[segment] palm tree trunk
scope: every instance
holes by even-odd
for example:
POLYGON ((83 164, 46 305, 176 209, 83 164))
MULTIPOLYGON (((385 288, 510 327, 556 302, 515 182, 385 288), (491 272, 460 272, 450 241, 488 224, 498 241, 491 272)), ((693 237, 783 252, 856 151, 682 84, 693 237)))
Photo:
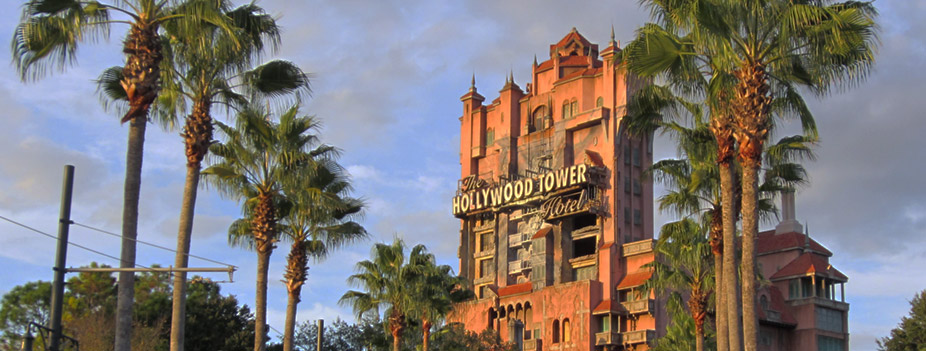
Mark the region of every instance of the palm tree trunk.
MULTIPOLYGON (((198 163, 194 165, 187 165, 187 171, 179 223, 179 233, 177 239, 177 248, 174 267, 187 267, 189 258, 195 204, 200 173, 200 167, 198 163)), ((183 351, 185 338, 186 272, 175 272, 173 287, 172 309, 170 337, 170 351, 183 351)))
MULTIPOLYGON (((147 120, 146 116, 140 116, 131 120, 129 127, 129 132, 126 159, 126 172, 124 186, 124 195, 121 258, 120 268, 135 268, 137 230, 144 142, 147 120)), ((120 272, 118 284, 114 350, 122 351, 131 349, 134 290, 134 272, 120 272)))
POLYGON ((284 277, 286 280, 288 295, 288 303, 286 313, 283 346, 284 351, 292 351, 294 346, 294 338, 296 319, 296 313, 298 304, 301 300, 301 288, 307 279, 308 261, 308 257, 306 245, 306 237, 302 236, 294 237, 290 252, 287 258, 287 268, 284 277))
POLYGON ((715 310, 714 314, 715 320, 716 341, 717 351, 729 351, 728 341, 728 329, 725 303, 726 299, 725 292, 723 288, 723 247, 722 243, 723 239, 722 209, 718 209, 713 211, 710 230, 710 243, 712 250, 714 269, 714 288, 715 310))
POLYGON ((758 231, 757 191, 758 167, 743 166, 743 208, 743 238, 742 272, 743 320, 744 344, 746 351, 757 351, 757 329, 758 318, 755 311, 756 281, 756 249, 755 244, 758 231))
POLYGON ((768 132, 768 112, 771 101, 765 68, 760 64, 744 62, 743 67, 735 72, 738 83, 736 87, 736 102, 735 106, 737 127, 735 136, 740 146, 738 156, 743 168, 742 195, 743 256, 742 260, 743 290, 742 288, 744 345, 746 351, 756 351, 758 326, 755 301, 756 289, 756 252, 755 243, 758 232, 758 176, 763 148, 768 132))
POLYGON ((428 351, 429 349, 429 339, 431 332, 430 330, 432 325, 431 322, 426 319, 425 318, 422 322, 422 331, 423 335, 422 346, 422 351, 428 351))
POLYGON ((732 164, 728 162, 720 165, 720 174, 722 193, 723 221, 723 241, 725 250, 723 257, 723 288, 725 300, 726 319, 727 323, 728 347, 730 351, 737 351, 741 350, 739 315, 740 310, 737 285, 736 242, 735 238, 736 226, 734 206, 734 188, 732 164))
POLYGON ((266 317, 267 291, 269 268, 269 262, 276 236, 276 211, 272 197, 269 193, 261 191, 257 205, 254 210, 254 219, 252 223, 252 229, 258 255, 255 307, 255 351, 264 351, 266 347, 266 336, 267 332, 266 317))
MULTIPOLYGON (((710 121, 710 129, 716 140, 718 149, 717 160, 720 175, 721 187, 722 243, 722 267, 721 271, 722 284, 721 288, 723 304, 719 309, 724 312, 724 316, 718 319, 718 324, 722 318, 726 322, 719 330, 723 330, 727 337, 727 351, 741 351, 739 316, 740 307, 738 303, 736 248, 735 235, 736 229, 735 190, 733 163, 736 145, 733 133, 732 119, 728 113, 724 97, 719 97, 718 106, 710 121)), ((718 342, 718 347, 723 343, 718 342)))
POLYGON ((293 351, 294 347, 294 334, 296 319, 297 306, 300 300, 299 293, 290 291, 288 294, 288 300, 286 312, 285 327, 284 331, 283 346, 283 351, 293 351))
POLYGON ((267 334, 266 316, 267 292, 269 261, 271 252, 269 250, 265 252, 259 251, 258 256, 256 289, 255 312, 255 351, 265 351, 266 346, 266 342, 265 338, 267 334))
POLYGON ((400 351, 401 349, 403 335, 406 325, 405 316, 398 312, 394 310, 389 318, 389 325, 391 333, 393 337, 393 351, 400 351))
MULTIPOLYGON (((200 178, 201 162, 205 156, 212 141, 213 131, 212 120, 210 114, 210 104, 206 101, 200 100, 195 103, 193 111, 186 121, 183 134, 185 143, 185 151, 187 158, 187 172, 180 214, 175 261, 175 267, 186 268, 188 264, 198 186, 200 178)), ((170 351, 183 351, 185 338, 186 272, 179 272, 174 276, 170 341, 170 351)))
MULTIPOLYGON (((127 158, 123 216, 123 238, 120 268, 135 268, 135 252, 137 233, 138 209, 144 138, 149 108, 157 97, 160 71, 159 65, 162 58, 160 41, 157 33, 158 25, 141 22, 134 22, 123 46, 123 52, 128 56, 123 71, 124 79, 121 83, 126 92, 130 107, 121 123, 130 122, 127 158)), ((114 347, 114 351, 130 351, 132 332, 132 308, 134 300, 134 273, 124 272, 119 274, 119 282, 114 347)))

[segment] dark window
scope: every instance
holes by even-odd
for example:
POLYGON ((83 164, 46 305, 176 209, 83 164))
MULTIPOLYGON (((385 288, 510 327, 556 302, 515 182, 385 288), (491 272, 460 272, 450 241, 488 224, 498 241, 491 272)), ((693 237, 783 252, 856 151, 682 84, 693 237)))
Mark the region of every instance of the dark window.
POLYGON ((633 179, 633 191, 634 195, 640 195, 642 192, 642 186, 639 180, 640 179, 633 179))
POLYGON ((631 190, 631 182, 630 177, 624 177, 624 191, 629 194, 631 190))
POLYGON ((633 149, 633 165, 636 166, 640 166, 641 164, 641 158, 640 149, 635 147, 633 149))
POLYGON ((594 254, 596 250, 597 238, 594 236, 573 241, 573 249, 574 257, 580 257, 594 254))
POLYGON ((574 219, 573 226, 574 230, 578 230, 583 228, 597 225, 597 216, 593 214, 584 214, 575 217, 574 219))
POLYGON ((624 149, 624 163, 626 164, 630 164, 631 160, 631 148, 628 146, 627 145, 624 149))
POLYGON ((552 324, 552 343, 555 344, 560 342, 560 324, 558 320, 554 320, 552 324))
POLYGON ((641 225, 642 223, 642 217, 641 212, 639 209, 635 209, 633 212, 633 221, 635 225, 641 225))
POLYGON ((631 223, 630 222, 631 216, 631 212, 630 208, 626 207, 624 209, 624 222, 627 224, 631 223))

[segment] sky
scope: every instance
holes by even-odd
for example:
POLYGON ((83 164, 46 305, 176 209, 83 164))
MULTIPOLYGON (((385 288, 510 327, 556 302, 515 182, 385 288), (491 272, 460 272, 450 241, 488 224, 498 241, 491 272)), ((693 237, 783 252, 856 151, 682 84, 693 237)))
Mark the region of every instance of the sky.
MULTIPOLYGON (((549 47, 575 27, 592 42, 606 46, 613 25, 618 40, 629 42, 635 29, 647 21, 648 13, 633 1, 355 1, 262 1, 257 3, 276 17, 283 29, 281 50, 270 57, 290 60, 312 74, 312 97, 306 100, 302 112, 322 119, 321 139, 344 150, 340 161, 352 175, 355 191, 368 205, 362 222, 372 238, 333 253, 325 262, 312 262, 297 320, 353 319, 351 309, 337 305, 356 262, 369 257, 371 244, 400 237, 410 244, 425 244, 443 264, 457 265, 458 222, 450 213, 450 202, 460 170, 458 160, 460 100, 475 73, 477 88, 491 101, 510 70, 523 87, 535 55, 545 60, 549 47)), ((884 337, 909 310, 908 299, 926 287, 926 275, 914 267, 926 267, 926 188, 921 183, 926 164, 922 151, 926 148, 923 89, 926 78, 926 21, 926 1, 879 0, 880 47, 874 71, 862 85, 822 97, 807 96, 821 132, 815 161, 806 163, 812 182, 797 193, 797 219, 806 225, 812 237, 835 253, 830 262, 851 278, 846 287, 852 350, 874 350, 876 338, 884 337)), ((120 226, 127 126, 119 124, 115 113, 102 109, 92 80, 107 67, 123 64, 119 41, 127 28, 116 26, 109 41, 82 44, 73 65, 24 84, 9 63, 0 72, 0 215, 55 234, 63 165, 76 165, 73 221, 118 233, 120 226)), ((180 131, 150 126, 146 137, 138 239, 174 248, 185 169, 180 131)), ((223 283, 221 288, 251 306, 254 298, 255 254, 226 244, 227 226, 240 215, 240 205, 206 188, 197 200, 192 253, 238 266, 233 283, 223 283)), ((0 295, 27 281, 51 280, 55 241, 0 220, 0 295)), ((271 259, 268 320, 274 329, 282 331, 287 293, 281 281, 288 247, 282 243, 271 259)), ((70 241, 118 256, 119 239, 72 226, 70 241)), ((0 0, 0 38, 10 38, 21 13, 21 1, 0 0)), ((170 266, 173 253, 139 245, 138 264, 170 266)), ((67 260, 72 267, 95 261, 116 266, 116 261, 72 247, 67 260)), ((655 145, 657 159, 675 156, 672 141, 661 137, 655 145)), ((10 52, 0 49, 0 62, 11 63, 10 52)), ((215 264, 193 259, 190 266, 211 267, 215 264)), ((655 223, 664 223, 668 218, 659 214, 655 223)), ((220 274, 206 277, 228 280, 220 274)))

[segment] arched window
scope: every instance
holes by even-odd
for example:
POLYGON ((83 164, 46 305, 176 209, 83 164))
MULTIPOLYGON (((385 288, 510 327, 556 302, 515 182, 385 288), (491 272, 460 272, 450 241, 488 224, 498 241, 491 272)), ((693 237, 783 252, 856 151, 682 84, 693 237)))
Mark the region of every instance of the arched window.
POLYGON ((570 107, 569 102, 568 100, 564 100, 562 107, 562 117, 563 119, 567 119, 571 117, 571 111, 570 107))
POLYGON ((544 129, 543 123, 545 118, 550 114, 546 105, 539 107, 535 109, 531 116, 530 124, 528 128, 529 133, 538 131, 544 129))
POLYGON ((596 107, 599 108, 603 106, 603 97, 598 97, 596 101, 596 107))
POLYGON ((761 295, 760 298, 760 304, 761 308, 765 311, 768 311, 769 304, 768 299, 765 295, 761 295))
POLYGON ((577 100, 573 99, 571 103, 571 111, 570 115, 571 117, 577 115, 579 112, 577 100))
POLYGON ((562 327, 563 328, 562 337, 563 342, 569 342, 571 339, 571 329, 570 322, 568 318, 567 318, 563 320, 562 327))
POLYGON ((554 320, 552 326, 552 343, 554 344, 559 343, 560 339, 560 324, 558 320, 554 320))

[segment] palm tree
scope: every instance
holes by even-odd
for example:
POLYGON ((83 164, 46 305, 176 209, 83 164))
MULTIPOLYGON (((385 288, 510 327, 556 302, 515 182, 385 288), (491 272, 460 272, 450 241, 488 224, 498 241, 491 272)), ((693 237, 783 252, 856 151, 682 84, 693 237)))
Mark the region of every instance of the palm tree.
POLYGON ((421 321, 422 335, 422 351, 428 351, 431 332, 431 328, 437 323, 445 318, 453 310, 453 304, 473 298, 475 295, 472 290, 467 288, 468 282, 464 277, 454 275, 451 267, 447 265, 437 265, 432 254, 417 256, 419 262, 411 262, 412 265, 420 267, 420 274, 416 282, 414 291, 418 292, 420 296, 416 300, 412 308, 411 317, 421 321))
MULTIPOLYGON (((185 143, 186 167, 186 176, 177 237, 176 267, 187 267, 191 241, 195 205, 202 161, 213 141, 212 109, 214 104, 222 104, 231 108, 239 108, 246 103, 242 89, 251 94, 272 95, 303 91, 308 92, 308 78, 297 66, 285 61, 273 61, 246 72, 252 59, 259 57, 266 40, 274 46, 279 42, 279 31, 274 19, 253 3, 236 8, 226 14, 234 24, 234 37, 207 22, 202 24, 204 28, 197 37, 185 37, 174 34, 181 29, 173 25, 167 26, 167 36, 173 37, 168 74, 161 103, 163 112, 174 120, 181 114, 185 114, 185 123, 182 135, 185 143), (187 102, 193 107, 187 115, 187 102)), ((184 343, 186 272, 181 272, 174 277, 173 302, 171 325, 171 351, 183 351, 184 343)))
MULTIPOLYGON (((230 32, 230 25, 223 13, 228 3, 220 0, 150 1, 145 0, 117 1, 111 4, 74 0, 30 0, 25 3, 22 21, 15 29, 11 45, 14 64, 23 80, 41 78, 50 68, 62 69, 75 61, 78 44, 84 40, 94 41, 101 37, 108 37, 111 24, 125 24, 130 27, 123 44, 126 62, 121 81, 129 107, 120 122, 130 122, 125 176, 121 261, 121 268, 135 268, 135 241, 137 234, 138 208, 144 137, 150 107, 158 96, 162 45, 158 32, 162 24, 178 21, 183 37, 195 35, 198 27, 194 24, 203 20, 230 32), (126 19, 111 19, 111 12, 122 14, 126 19)), ((117 351, 130 350, 134 274, 130 272, 119 273, 119 281, 115 347, 117 351)))
POLYGON ((286 271, 284 275, 288 296, 283 343, 283 350, 293 351, 297 306, 300 301, 301 289, 307 279, 309 259, 320 261, 326 258, 331 251, 367 237, 367 232, 362 226, 352 220, 359 215, 364 203, 361 200, 349 197, 350 183, 342 169, 333 159, 320 159, 301 178, 295 187, 284 190, 293 203, 292 208, 282 221, 283 233, 282 239, 291 241, 292 245, 287 260, 286 271))
POLYGON ((680 303, 683 299, 682 294, 687 294, 687 304, 688 312, 694 321, 697 351, 704 351, 704 323, 707 317, 710 298, 713 291, 712 273, 711 248, 705 235, 708 228, 704 228, 692 219, 685 218, 681 220, 663 225, 655 249, 660 258, 645 266, 653 268, 654 272, 653 276, 644 286, 644 291, 669 292, 669 299, 673 299, 680 303))
MULTIPOLYGON (((720 0, 646 1, 659 24, 648 24, 641 31, 641 36, 650 36, 637 50, 649 59, 639 60, 637 70, 656 73, 699 61, 711 77, 733 76, 735 89, 712 89, 718 110, 725 118, 718 120, 715 132, 721 150, 726 150, 731 134, 738 145, 737 157, 743 168, 742 195, 743 241, 743 329, 746 350, 753 351, 756 347, 757 320, 755 313, 755 241, 758 230, 758 179, 764 143, 768 136, 773 97, 801 98, 797 86, 805 87, 817 93, 827 93, 833 85, 844 86, 858 82, 866 76, 873 63, 876 38, 874 18, 877 12, 871 3, 858 2, 762 0, 739 1, 720 0)), ((724 239, 735 229, 731 213, 724 211, 724 239)), ((731 187, 731 172, 723 171, 721 177, 724 189, 731 187)), ((738 349, 735 333, 731 330, 729 348, 738 349)), ((730 190, 724 190, 724 204, 728 203, 730 190)), ((724 276, 726 289, 729 272, 725 263, 724 276)))
MULTIPOLYGON (((657 130, 670 134, 677 143, 678 152, 682 158, 662 160, 653 165, 647 172, 655 175, 655 179, 666 184, 668 193, 658 199, 660 210, 670 212, 679 217, 698 216, 702 227, 708 229, 714 267, 722 267, 722 216, 720 167, 716 161, 718 148, 710 126, 702 120, 703 109, 711 108, 704 103, 696 104, 675 96, 666 86, 653 85, 644 88, 632 96, 628 104, 628 131, 633 134, 653 132, 657 130), (682 118, 681 113, 691 120, 691 127, 682 125, 673 120, 682 118)), ((767 152, 769 168, 765 170, 766 179, 760 188, 762 199, 760 206, 764 218, 770 218, 774 213, 773 197, 783 191, 791 191, 795 187, 804 183, 806 172, 796 161, 814 158, 809 146, 816 140, 810 136, 797 135, 783 138, 777 143, 769 147, 767 152)), ((727 336, 723 333, 726 325, 721 278, 722 269, 714 269, 715 315, 718 334, 718 346, 725 343, 727 336)), ((812 117, 809 112, 802 115, 807 126, 806 133, 815 135, 816 131, 812 117)), ((796 102, 779 97, 774 104, 776 112, 781 108, 795 106, 796 102)), ((733 174, 738 182, 739 171, 733 174)))
POLYGON ((365 260, 357 264, 357 273, 348 278, 349 283, 366 291, 348 290, 338 302, 343 305, 350 305, 358 317, 371 312, 379 315, 380 309, 384 309, 386 322, 393 339, 393 351, 399 351, 412 309, 421 294, 416 283, 422 274, 420 263, 428 261, 426 249, 422 244, 414 246, 407 258, 405 254, 405 243, 398 238, 390 245, 379 243, 372 248, 372 260, 365 260))
POLYGON ((211 146, 210 150, 217 161, 202 172, 207 180, 227 196, 242 201, 243 218, 236 220, 229 229, 229 239, 232 244, 246 246, 255 250, 258 255, 255 310, 255 351, 265 350, 266 320, 266 306, 269 260, 281 229, 278 222, 287 215, 292 204, 282 190, 300 181, 301 173, 319 155, 330 152, 330 148, 324 146, 313 150, 317 143, 317 136, 308 133, 317 129, 318 124, 313 117, 299 116, 299 104, 294 105, 281 115, 279 124, 272 122, 265 106, 251 104, 236 113, 236 124, 234 128, 219 122, 215 122, 225 137, 225 141, 211 146))

